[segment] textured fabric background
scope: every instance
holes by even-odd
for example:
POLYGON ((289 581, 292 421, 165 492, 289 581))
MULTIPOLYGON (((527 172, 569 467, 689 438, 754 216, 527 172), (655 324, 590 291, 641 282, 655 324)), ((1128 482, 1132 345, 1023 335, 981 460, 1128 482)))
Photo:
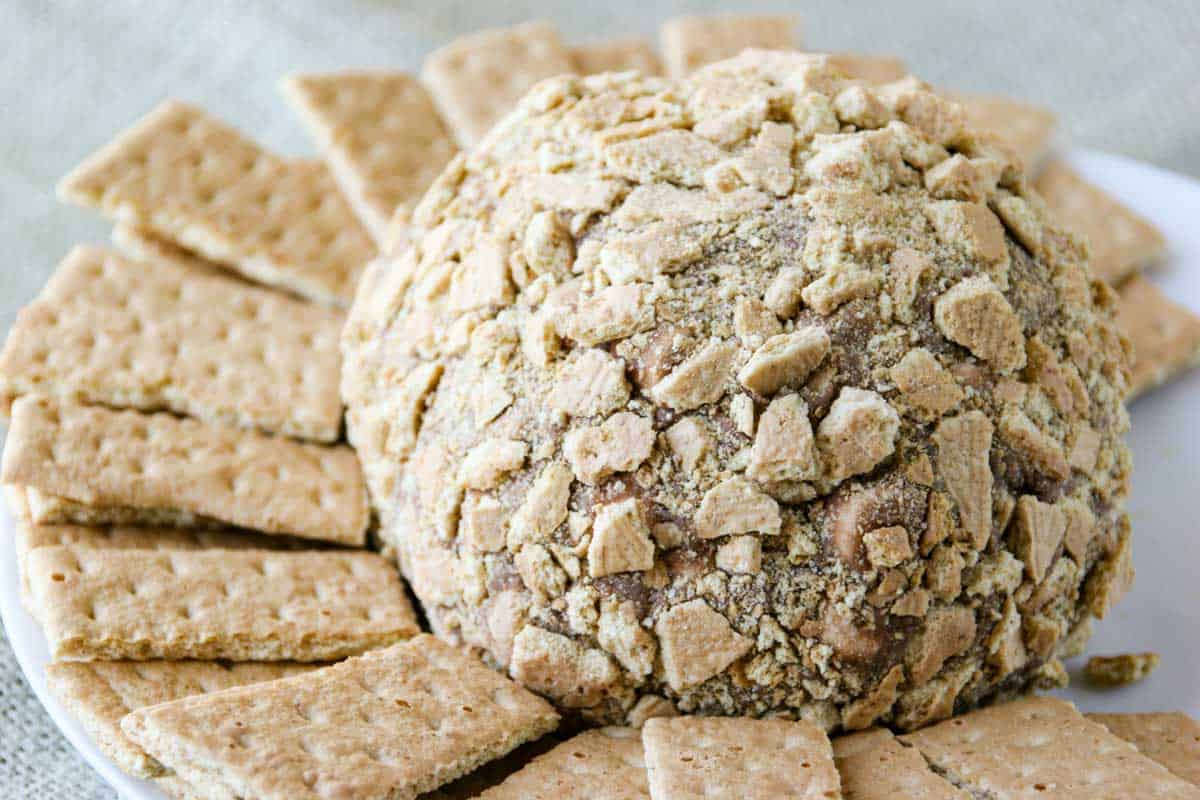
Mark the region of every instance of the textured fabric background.
MULTIPOLYGON (((33 296, 71 243, 107 238, 107 226, 92 214, 56 205, 53 184, 78 160, 168 95, 197 102, 283 152, 302 153, 309 142, 276 93, 277 79, 286 72, 361 66, 418 68, 424 53, 460 33, 535 17, 551 18, 571 41, 631 34, 653 35, 661 18, 681 12, 747 9, 800 13, 808 49, 850 49, 901 54, 918 76, 955 88, 1011 94, 1052 106, 1063 116, 1064 140, 1122 153, 1200 177, 1200 4, 1193 0, 1007 0, 1003 3, 956 0, 805 0, 801 2, 673 2, 654 0, 470 2, 466 0, 288 0, 284 2, 176 2, 1 0, 0 15, 0 331, 7 331, 17 308, 33 296)), ((0 797, 109 798, 113 796, 57 733, 24 683, 6 641, 0 638, 0 797)))

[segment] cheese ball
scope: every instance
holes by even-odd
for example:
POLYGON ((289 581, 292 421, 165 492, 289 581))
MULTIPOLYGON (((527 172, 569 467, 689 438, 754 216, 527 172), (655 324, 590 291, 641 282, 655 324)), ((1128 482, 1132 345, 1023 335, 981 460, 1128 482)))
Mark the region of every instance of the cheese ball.
POLYGON ((1127 346, 1112 324, 1113 292, 1090 276, 1085 246, 1051 219, 1006 148, 966 126, 962 110, 914 78, 875 86, 848 78, 821 55, 748 50, 675 82, 628 73, 551 79, 537 86, 473 151, 454 160, 414 210, 406 248, 370 267, 343 335, 348 434, 363 461, 382 542, 396 557, 439 636, 471 648, 584 723, 628 723, 672 713, 797 717, 845 731, 882 723, 906 730, 1063 675, 1060 657, 1074 653, 1133 577, 1127 515, 1127 346))

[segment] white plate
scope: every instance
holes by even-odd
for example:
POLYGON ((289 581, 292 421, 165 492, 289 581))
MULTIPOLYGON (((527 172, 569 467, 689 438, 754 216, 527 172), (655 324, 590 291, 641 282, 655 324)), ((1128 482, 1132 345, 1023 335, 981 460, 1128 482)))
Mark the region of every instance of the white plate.
MULTIPOLYGON (((1061 693, 1088 711, 1183 710, 1200 718, 1200 537, 1197 533, 1200 505, 1200 369, 1138 400, 1132 407, 1133 427, 1129 440, 1135 463, 1130 511, 1133 518, 1136 568, 1139 576, 1134 589, 1096 629, 1088 652, 1111 653, 1152 650, 1162 653, 1163 663, 1147 681, 1119 690, 1102 692, 1073 687, 1061 693)), ((1200 183, 1126 158, 1079 149, 1067 155, 1068 161, 1090 180, 1103 187, 1162 227, 1171 243, 1170 259, 1151 276, 1176 299, 1200 312, 1200 183)), ((79 726, 47 691, 43 671, 50 658, 40 629, 19 604, 17 572, 13 557, 3 557, 0 575, 0 612, 18 661, 39 699, 67 738, 104 779, 129 800, 166 800, 153 784, 127 777, 100 753, 79 726)), ((0 511, 0 527, 12 542, 12 519, 6 509, 0 511)))

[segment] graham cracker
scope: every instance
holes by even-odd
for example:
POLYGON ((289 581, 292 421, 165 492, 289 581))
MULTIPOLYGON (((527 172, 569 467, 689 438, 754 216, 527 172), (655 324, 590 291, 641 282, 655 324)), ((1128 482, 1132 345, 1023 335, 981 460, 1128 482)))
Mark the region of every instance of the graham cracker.
POLYGON ((160 261, 139 263, 104 247, 78 246, 65 258, 36 300, 21 310, 0 355, 0 395, 12 397, 37 391, 81 402, 148 411, 167 410, 209 421, 324 442, 337 440, 341 426, 339 334, 342 318, 333 311, 222 277, 160 261))
POLYGON ((457 151, 454 142, 425 88, 414 77, 402 72, 370 71, 293 76, 282 84, 286 96, 314 137, 343 193, 377 243, 384 245, 390 220, 399 207, 412 207, 457 151))
POLYGON ((324 447, 172 416, 76 405, 37 395, 27 395, 14 402, 0 480, 25 487, 35 523, 116 521, 122 523, 172 524, 193 515, 244 528, 358 546, 365 544, 368 510, 363 476, 354 452, 347 446, 324 447), (78 505, 91 509, 127 509, 135 513, 78 518, 78 505), (56 504, 53 498, 64 498, 68 503, 56 504))
POLYGON ((647 75, 661 75, 663 70, 662 62, 648 41, 639 37, 629 37, 575 45, 568 49, 577 72, 582 75, 588 75, 606 72, 618 72, 637 70, 647 75))
POLYGON ((910 74, 907 66, 901 58, 891 55, 869 54, 850 52, 828 54, 828 63, 853 79, 861 80, 871 84, 883 84, 901 79, 910 74))
POLYGON ((829 740, 823 730, 808 721, 762 720, 740 717, 686 717, 652 718, 642 728, 651 797, 655 800, 688 800, 713 797, 735 797, 758 800, 786 797, 801 800, 838 798, 840 783, 829 740))
POLYGON ((1200 362, 1200 316, 1184 306, 1173 302, 1157 287, 1143 276, 1135 275, 1119 287, 1116 314, 1117 326, 1134 347, 1129 400, 1168 381, 1177 375, 1200 362))
POLYGON ((502 115, 508 113, 519 99, 539 80, 574 71, 574 64, 553 26, 543 21, 534 21, 508 28, 485 30, 457 39, 430 54, 424 61, 421 76, 460 146, 466 149, 473 147, 502 115))
POLYGON ((570 739, 537 758, 500 784, 479 795, 480 800, 561 800, 568 797, 585 797, 597 800, 637 800, 650 797, 640 732, 631 728, 604 728, 583 733, 570 739))
POLYGON ((329 661, 381 647, 419 632, 415 617, 394 566, 376 553, 337 551, 194 550, 190 551, 113 550, 76 547, 45 547, 32 550, 25 557, 30 595, 55 660, 227 659, 237 661, 329 661))
POLYGON ((283 288, 313 300, 338 305, 349 304, 360 268, 376 251, 324 163, 282 158, 266 151, 233 128, 190 105, 168 100, 81 164, 59 184, 59 193, 63 200, 97 209, 115 220, 145 226, 211 261, 226 265, 260 283, 283 288))
POLYGON ((1114 735, 1133 744, 1144 755, 1162 765, 1177 776, 1200 787, 1200 723, 1180 711, 1156 713, 1086 714, 1087 718, 1104 726, 1114 735))
POLYGON ((703 65, 735 56, 747 48, 778 50, 791 50, 800 47, 799 18, 792 15, 753 15, 720 14, 675 17, 664 22, 660 29, 660 46, 667 73, 671 77, 682 77, 703 65))
POLYGON ((409 799, 447 782, 555 728, 559 717, 548 703, 490 669, 469 654, 426 634, 324 669, 270 683, 227 690, 134 711, 123 720, 122 729, 133 740, 209 798, 255 797, 261 800, 341 797, 409 799))
POLYGON ((222 276, 229 280, 252 286, 260 285, 251 282, 241 275, 213 262, 207 260, 143 226, 117 221, 112 227, 110 237, 112 244, 128 257, 136 261, 155 263, 167 262, 182 268, 222 276))
POLYGON ((1062 161, 1053 161, 1039 174, 1033 185, 1062 223, 1088 239, 1091 265, 1094 274, 1112 285, 1160 260, 1165 253, 1167 245, 1165 237, 1153 224, 1098 187, 1088 182, 1062 161))
POLYGON ((120 728, 120 720, 133 710, 190 696, 286 677, 317 668, 313 665, 280 663, 258 663, 224 664, 212 662, 180 661, 153 661, 149 662, 127 662, 55 663, 45 667, 48 687, 70 714, 76 718, 99 748, 122 770, 137 777, 152 778, 170 774, 168 770, 125 736, 120 728))
POLYGON ((969 124, 975 128, 989 131, 995 135, 1019 157, 1029 175, 1033 175, 1040 169, 1050 149, 1057 126, 1057 116, 1047 108, 1001 96, 947 92, 948 96, 963 107, 969 124))
POLYGON ((900 737, 900 741, 917 747, 934 769, 953 783, 992 800, 1013 800, 1017 798, 1052 797, 1061 800, 1120 800, 1125 798, 1190 800, 1200 797, 1200 789, 1171 774, 1165 767, 1138 753, 1133 746, 1111 734, 1104 726, 1084 718, 1068 701, 1037 695, 979 710, 900 737))
POLYGON ((832 745, 836 766, 840 775, 843 800, 895 800, 899 798, 919 798, 923 800, 971 800, 970 795, 934 773, 916 748, 903 746, 887 729, 873 729, 832 739, 832 745))

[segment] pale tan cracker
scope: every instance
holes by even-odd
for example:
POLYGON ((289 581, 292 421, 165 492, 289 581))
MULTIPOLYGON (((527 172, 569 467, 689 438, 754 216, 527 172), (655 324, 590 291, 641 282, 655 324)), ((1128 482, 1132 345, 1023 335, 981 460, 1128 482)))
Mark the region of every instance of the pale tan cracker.
POLYGON ((754 15, 720 14, 675 17, 664 22, 660 30, 660 46, 668 76, 681 77, 706 64, 732 57, 749 48, 776 50, 790 50, 799 47, 800 39, 798 17, 790 15, 754 15))
POLYGON ((238 686, 283 678, 318 668, 314 665, 282 663, 245 663, 228 665, 212 662, 186 661, 152 661, 148 662, 127 662, 55 663, 45 667, 48 686, 59 701, 80 723, 99 748, 124 771, 135 776, 149 778, 165 775, 170 772, 124 735, 120 728, 120 719, 135 709, 238 686))
POLYGON ((1161 764, 1176 775, 1200 787, 1200 723, 1180 711, 1157 713, 1087 714, 1088 718, 1105 726, 1112 734, 1135 745, 1142 754, 1161 764))
POLYGON ((1088 182, 1062 161, 1054 161, 1046 166, 1033 185, 1062 223, 1088 239, 1091 266, 1094 274, 1112 285, 1117 285, 1121 280, 1161 259, 1166 249, 1166 239, 1160 230, 1150 222, 1098 187, 1088 182))
POLYGON ((971 800, 969 795, 932 771, 917 749, 902 745, 891 732, 885 729, 873 729, 833 739, 832 744, 836 765, 841 778, 841 787, 844 800, 898 800, 905 798, 916 800, 971 800))
POLYGON ((582 76, 605 72, 620 72, 630 70, 637 70, 647 75, 660 75, 663 69, 661 61, 648 41, 638 37, 629 37, 576 45, 568 49, 576 69, 582 76))
POLYGON ((1200 316, 1189 309, 1168 299, 1160 289, 1143 276, 1135 275, 1118 288, 1117 325, 1133 346, 1133 365, 1128 400, 1165 383, 1179 373, 1200 362, 1200 316))
POLYGON ((160 262, 167 262, 180 267, 223 276, 230 280, 242 282, 248 285, 256 285, 238 273, 231 271, 192 252, 170 241, 146 227, 118 221, 113 225, 110 236, 111 242, 123 253, 137 261, 160 262))
POLYGON ((412 207, 453 156, 457 148, 425 88, 413 77, 400 71, 361 71, 293 76, 284 82, 283 91, 316 140, 343 192, 378 244, 384 244, 390 220, 400 206, 412 207))
POLYGON ((1170 773, 1166 768, 1139 754, 1134 747, 1109 733, 1102 725, 1085 719, 1069 702, 1039 695, 976 711, 900 737, 901 741, 917 747, 933 767, 949 779, 992 800, 1015 800, 1019 798, 1052 797, 1061 800, 1113 800, 1169 798, 1181 800, 1200 798, 1200 790, 1170 773))
MULTIPOLYGON (((355 453, 346 446, 325 447, 160 414, 146 414, 64 403, 38 395, 27 395, 14 402, 0 481, 26 486, 35 522, 51 522, 46 512, 39 513, 32 491, 96 509, 128 509, 151 512, 176 511, 259 531, 360 546, 365 543, 368 509, 362 474, 355 453)), ((56 523, 81 520, 53 519, 56 523)))
POLYGON ((325 669, 274 682, 185 699, 133 712, 121 723, 124 733, 210 798, 254 797, 260 800, 343 797, 408 799, 448 782, 554 728, 559 718, 548 703, 488 668, 471 655, 425 634, 408 641, 325 669))
POLYGON ((603 728, 586 732, 566 741, 533 761, 500 784, 479 795, 480 800, 562 800, 569 797, 585 797, 597 800, 635 800, 649 797, 640 731, 630 728, 603 728))
POLYGON ((281 158, 262 149, 233 128, 197 108, 168 100, 81 164, 60 183, 59 193, 65 200, 94 208, 117 220, 145 226, 212 261, 227 265, 258 282, 290 290, 307 298, 338 305, 349 304, 360 269, 376 251, 324 163, 281 158))
POLYGON ((462 148, 472 148, 500 117, 504 115, 539 80, 574 71, 574 64, 554 28, 548 22, 534 21, 508 28, 479 31, 454 41, 426 56, 420 76, 462 148))
POLYGON ((389 644, 418 632, 415 617, 394 567, 380 555, 364 552, 328 551, 196 550, 190 551, 113 550, 73 547, 45 547, 30 551, 25 559, 31 597, 55 660, 228 659, 238 661, 330 661, 389 644))
POLYGON ((222 277, 163 262, 135 261, 103 247, 78 246, 66 257, 36 300, 21 310, 0 355, 0 394, 13 397, 35 391, 71 400, 151 411, 166 410, 210 421, 325 442, 337 440, 341 425, 339 332, 342 318, 333 311, 222 277))
POLYGON ((227 526, 225 522, 202 515, 171 508, 140 508, 128 506, 97 506, 46 493, 31 486, 25 488, 31 518, 40 524, 49 525, 114 526, 152 526, 185 528, 201 530, 217 530, 227 526))
POLYGON ((889 55, 848 52, 828 54, 828 60, 831 65, 852 78, 874 84, 879 84, 899 80, 910 73, 902 58, 889 55))
POLYGON ((1047 108, 1005 97, 954 92, 947 92, 948 96, 964 108, 968 123, 975 128, 990 131, 1005 143, 1020 159, 1029 175, 1036 173, 1043 163, 1050 148, 1057 125, 1057 116, 1047 108))
POLYGON ((762 720, 740 717, 689 717, 648 719, 642 730, 651 796, 655 800, 684 800, 713 797, 739 797, 748 800, 768 800, 783 797, 802 799, 838 799, 840 783, 829 740, 821 729, 808 721, 762 720))

